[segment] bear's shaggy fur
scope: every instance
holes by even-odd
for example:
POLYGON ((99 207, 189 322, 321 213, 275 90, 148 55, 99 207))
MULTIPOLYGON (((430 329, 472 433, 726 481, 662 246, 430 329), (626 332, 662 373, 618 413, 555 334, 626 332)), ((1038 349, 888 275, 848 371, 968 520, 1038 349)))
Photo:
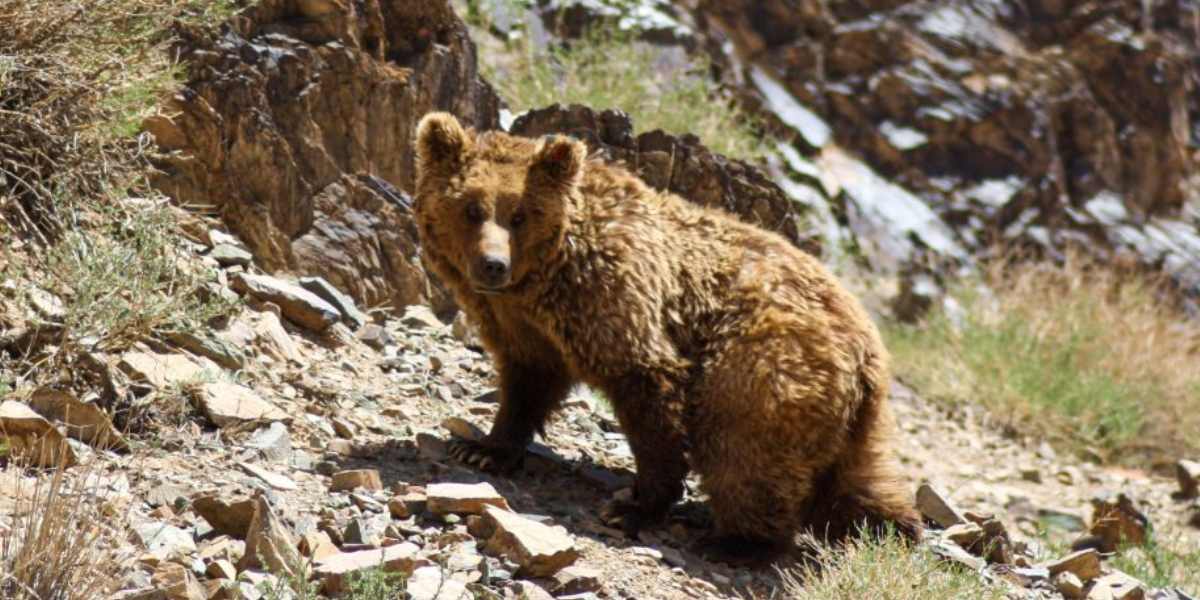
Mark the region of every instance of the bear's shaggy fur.
POLYGON ((774 234, 667 193, 654 191, 627 171, 588 158, 584 144, 565 138, 524 139, 497 132, 468 132, 449 114, 435 113, 423 118, 416 136, 419 168, 416 212, 425 260, 476 322, 499 371, 502 402, 490 435, 480 442, 458 444, 455 455, 486 470, 503 471, 516 465, 528 443, 577 381, 600 390, 609 398, 634 454, 637 469, 634 501, 617 507, 615 518, 630 531, 660 520, 681 496, 689 466, 699 473, 718 527, 716 549, 752 560, 770 558, 789 547, 802 525, 832 539, 889 522, 911 535, 920 527, 909 493, 898 476, 888 447, 894 424, 888 404, 889 357, 869 317, 857 302, 818 261, 774 234))

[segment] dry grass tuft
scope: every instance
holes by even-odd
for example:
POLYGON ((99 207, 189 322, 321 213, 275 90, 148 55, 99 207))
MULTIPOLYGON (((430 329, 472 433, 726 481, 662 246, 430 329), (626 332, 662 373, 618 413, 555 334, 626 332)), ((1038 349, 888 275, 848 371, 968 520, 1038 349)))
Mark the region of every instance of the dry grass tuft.
POLYGON ((977 600, 1004 600, 1006 596, 1002 588, 989 585, 976 573, 938 563, 938 559, 922 546, 914 546, 894 536, 888 536, 881 539, 858 539, 843 549, 820 548, 813 564, 785 574, 785 593, 781 596, 789 600, 927 600, 966 599, 977 600))
POLYGON ((987 271, 982 281, 958 286, 953 295, 958 304, 936 309, 918 326, 893 325, 886 327, 889 346, 896 358, 896 372, 930 396, 952 402, 972 402, 991 408, 1018 426, 1078 448, 1095 451, 1110 460, 1156 467, 1200 448, 1200 421, 1187 417, 1200 411, 1200 329, 1175 309, 1160 286, 1142 276, 1125 274, 1075 257, 1063 265, 999 263, 987 271))
POLYGON ((182 18, 204 23, 228 12, 229 0, 190 1, 156 0, 96 0, 52 1, 0 0, 0 83, 0 210, 28 236, 46 242, 46 235, 74 225, 55 210, 56 205, 100 197, 114 190, 126 190, 146 167, 140 159, 146 142, 133 135, 176 73, 165 51, 171 23, 182 18))
POLYGON ((100 486, 102 467, 98 460, 94 460, 71 470, 69 478, 64 468, 49 474, 25 476, 22 469, 11 466, 0 475, 0 514, 4 520, 0 524, 0 598, 11 600, 94 600, 107 597, 121 587, 121 575, 135 562, 133 554, 125 550, 123 531, 111 516, 107 489, 100 486))
POLYGON ((53 1, 0 0, 0 87, 0 233, 14 240, 0 257, 8 262, 12 248, 18 249, 0 280, 8 292, 22 298, 49 293, 61 300, 63 314, 38 325, 45 334, 21 370, 27 375, 72 373, 71 360, 82 352, 117 349, 163 329, 189 326, 228 309, 203 295, 205 281, 189 264, 174 219, 163 198, 147 187, 151 140, 140 132, 142 120, 157 111, 160 98, 174 89, 180 72, 167 53, 174 27, 209 26, 231 14, 238 0, 75 0, 53 1))
POLYGON ((1200 592, 1200 548, 1195 541, 1181 535, 1175 538, 1157 539, 1142 547, 1131 546, 1123 548, 1112 557, 1112 564, 1114 568, 1131 575, 1154 588, 1175 587, 1183 591, 1194 594, 1200 592))

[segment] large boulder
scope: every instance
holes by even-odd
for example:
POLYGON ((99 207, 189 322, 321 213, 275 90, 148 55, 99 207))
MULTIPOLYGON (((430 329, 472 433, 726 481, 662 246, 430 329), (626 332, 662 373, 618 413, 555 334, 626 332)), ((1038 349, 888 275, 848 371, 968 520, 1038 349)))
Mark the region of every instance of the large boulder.
POLYGON ((447 110, 473 126, 492 129, 498 121, 498 100, 491 88, 478 77, 474 46, 448 0, 262 0, 226 25, 215 39, 208 33, 182 31, 177 53, 191 78, 161 115, 145 122, 164 152, 155 185, 183 206, 216 211, 252 252, 258 265, 268 271, 287 270, 321 276, 365 305, 404 305, 438 300, 439 293, 429 287, 419 260, 409 194, 415 180, 412 138, 418 118, 431 110, 447 110))

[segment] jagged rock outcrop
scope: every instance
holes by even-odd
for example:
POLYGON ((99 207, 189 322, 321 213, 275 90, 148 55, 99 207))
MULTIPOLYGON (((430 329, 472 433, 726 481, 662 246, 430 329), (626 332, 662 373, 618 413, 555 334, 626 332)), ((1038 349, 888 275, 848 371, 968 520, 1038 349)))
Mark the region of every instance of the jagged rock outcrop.
POLYGON ((633 124, 628 114, 616 109, 597 111, 583 105, 553 106, 524 113, 513 122, 509 133, 531 137, 553 134, 570 135, 583 141, 607 160, 621 163, 636 173, 651 186, 660 190, 668 190, 696 203, 724 208, 750 222, 783 235, 794 243, 819 254, 821 242, 817 236, 803 233, 804 206, 793 202, 776 183, 745 162, 711 153, 694 135, 674 136, 657 129, 635 136, 633 124))
POLYGON ((1198 76, 1195 21, 1200 5, 1184 0, 1148 4, 1111 0, 1078 2, 957 0, 936 5, 898 0, 867 0, 792 11, 790 1, 762 2, 704 1, 700 10, 736 42, 743 55, 781 78, 790 92, 829 119, 837 141, 863 152, 874 167, 919 190, 965 189, 984 181, 1017 177, 1023 185, 1014 201, 1059 216, 1069 202, 1082 202, 1107 189, 1125 197, 1130 211, 1141 217, 1178 211, 1188 198, 1196 167, 1191 120, 1200 106, 1189 96, 1198 76))
POLYGON ((1181 0, 1147 3, 1130 0, 953 0, 934 4, 904 0, 859 0, 824 4, 783 1, 700 0, 689 13, 713 49, 729 38, 737 51, 723 58, 727 79, 739 85, 752 106, 762 106, 781 131, 793 130, 798 149, 817 157, 831 143, 853 151, 889 180, 915 192, 974 250, 986 250, 999 242, 1017 242, 1055 252, 1079 243, 1105 256, 1111 249, 1171 274, 1187 290, 1200 292, 1200 197, 1198 162, 1200 104, 1194 91, 1200 78, 1200 2, 1181 0), (814 118, 828 124, 827 132, 811 124, 814 118))
POLYGON ((177 51, 191 78, 162 115, 145 123, 165 152, 156 186, 181 205, 215 212, 252 250, 258 265, 270 271, 287 270, 322 276, 369 306, 438 301, 438 293, 430 289, 420 263, 407 190, 414 184, 412 135, 418 119, 429 110, 446 110, 480 129, 497 126, 498 98, 478 76, 473 42, 446 0, 262 0, 226 26, 217 38, 186 31, 177 51))

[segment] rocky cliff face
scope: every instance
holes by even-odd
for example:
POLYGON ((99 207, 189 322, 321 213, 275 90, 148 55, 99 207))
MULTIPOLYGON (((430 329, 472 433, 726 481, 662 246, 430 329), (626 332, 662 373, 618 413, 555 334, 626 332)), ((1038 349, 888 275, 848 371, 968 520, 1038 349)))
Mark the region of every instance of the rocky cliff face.
POLYGON ((682 4, 715 49, 727 38, 737 50, 728 57, 731 73, 754 105, 764 107, 807 155, 821 156, 829 144, 852 150, 884 176, 918 194, 973 250, 1012 240, 1056 252, 1072 242, 1127 253, 1144 263, 1164 268, 1190 290, 1200 289, 1200 272, 1190 265, 1200 259, 1200 188, 1197 184, 1200 106, 1195 91, 1200 74, 1200 2, 1180 0, 1150 3, 1118 0, 953 0, 933 3, 898 0, 872 0, 820 3, 703 0, 682 4))
POLYGON ((368 305, 401 305, 438 300, 423 274, 409 212, 414 158, 410 141, 419 117, 431 110, 446 110, 479 128, 496 127, 499 102, 490 87, 477 76, 474 44, 447 3, 418 0, 264 0, 229 25, 216 40, 186 35, 178 50, 191 78, 185 90, 171 101, 165 116, 146 123, 166 152, 156 185, 182 205, 216 212, 253 252, 260 267, 320 275, 368 305))
POLYGON ((862 151, 873 165, 902 183, 922 190, 957 191, 982 181, 1012 177, 1022 180, 1018 203, 1059 215, 1068 202, 1082 203, 1107 189, 1122 195, 1136 218, 1175 213, 1194 195, 1195 143, 1192 120, 1200 107, 1190 93, 1197 79, 1196 20, 1200 6, 1185 0, 1149 3, 1102 0, 1083 2, 964 0, 936 3, 879 0, 831 3, 827 10, 786 10, 791 2, 701 2, 698 9, 735 42, 742 56, 778 76, 790 92, 829 120, 838 142, 862 151))

